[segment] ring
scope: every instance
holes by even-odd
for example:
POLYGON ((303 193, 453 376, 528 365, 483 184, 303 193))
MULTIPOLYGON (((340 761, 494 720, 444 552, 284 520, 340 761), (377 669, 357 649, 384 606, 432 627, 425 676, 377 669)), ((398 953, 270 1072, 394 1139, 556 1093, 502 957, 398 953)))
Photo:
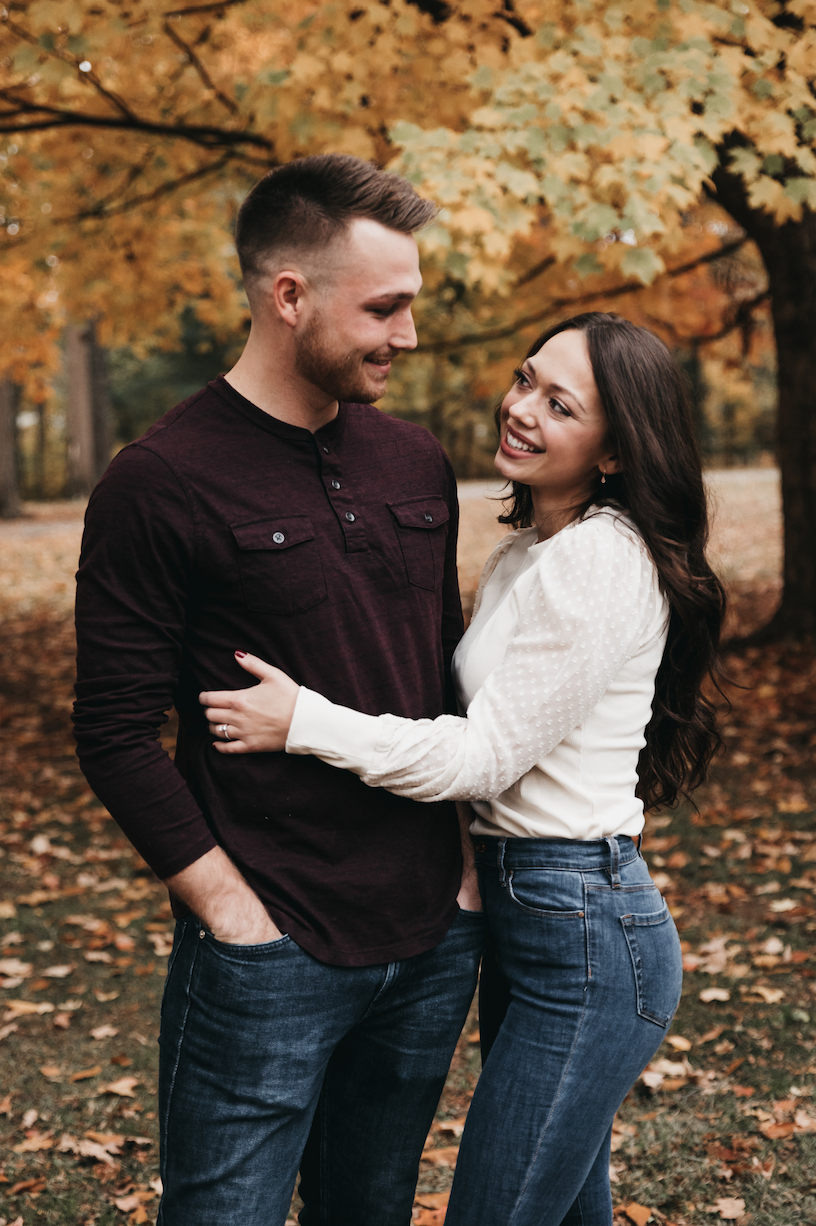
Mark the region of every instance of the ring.
POLYGON ((227 741, 231 740, 227 730, 229 724, 223 723, 217 726, 217 732, 227 741))

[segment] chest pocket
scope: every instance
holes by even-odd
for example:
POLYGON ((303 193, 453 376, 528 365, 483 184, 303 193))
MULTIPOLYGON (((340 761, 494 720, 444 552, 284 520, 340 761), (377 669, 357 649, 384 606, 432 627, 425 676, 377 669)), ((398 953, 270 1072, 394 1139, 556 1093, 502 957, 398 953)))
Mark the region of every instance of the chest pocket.
POLYGON ((449 510, 445 500, 438 496, 425 496, 388 504, 394 519, 396 531, 410 583, 428 590, 439 589, 443 579, 448 530, 449 510))
POLYGON ((311 520, 305 515, 251 522, 230 527, 239 551, 239 564, 244 600, 249 610, 276 615, 288 615, 301 613, 322 602, 327 596, 326 582, 319 550, 311 520))

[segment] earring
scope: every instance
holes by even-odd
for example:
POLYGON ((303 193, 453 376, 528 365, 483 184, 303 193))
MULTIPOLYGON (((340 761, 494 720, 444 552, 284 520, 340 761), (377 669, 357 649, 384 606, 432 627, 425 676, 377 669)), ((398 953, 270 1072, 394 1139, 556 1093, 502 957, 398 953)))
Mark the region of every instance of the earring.
POLYGON ((601 482, 600 482, 602 485, 606 483, 606 474, 605 470, 601 470, 601 482))

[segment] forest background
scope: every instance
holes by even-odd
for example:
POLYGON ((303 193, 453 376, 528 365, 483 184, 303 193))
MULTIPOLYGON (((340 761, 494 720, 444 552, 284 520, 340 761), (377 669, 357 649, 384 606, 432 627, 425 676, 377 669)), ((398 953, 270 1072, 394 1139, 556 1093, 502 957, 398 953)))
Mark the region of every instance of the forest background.
MULTIPOLYGON (((816 1221, 814 1010, 816 743, 816 414, 813 410, 816 313, 816 0, 649 0, 636 6, 599 0, 379 0, 375 3, 233 0, 168 8, 157 0, 0 0, 0 517, 2 675, 0 679, 0 992, 0 1225, 147 1222, 156 1205, 154 1014, 170 941, 165 896, 79 778, 68 726, 73 648, 70 599, 83 498, 116 449, 234 360, 249 327, 231 232, 243 194, 267 168, 314 151, 346 150, 405 174, 444 211, 421 239, 425 288, 416 305, 419 351, 396 364, 384 410, 427 424, 447 448, 462 481, 492 474, 493 408, 526 344, 548 324, 582 309, 614 309, 663 335, 687 372, 703 451, 720 509, 714 546, 731 595, 727 746, 693 809, 651 817, 645 850, 681 928, 688 975, 678 1024, 620 1114, 612 1147, 618 1221, 630 1226, 722 1220, 773 1226, 816 1221)), ((478 1070, 474 1019, 467 1027, 423 1162, 415 1220, 441 1224, 464 1111, 478 1070)), ((466 602, 495 533, 495 504, 464 498, 460 570, 466 602)))

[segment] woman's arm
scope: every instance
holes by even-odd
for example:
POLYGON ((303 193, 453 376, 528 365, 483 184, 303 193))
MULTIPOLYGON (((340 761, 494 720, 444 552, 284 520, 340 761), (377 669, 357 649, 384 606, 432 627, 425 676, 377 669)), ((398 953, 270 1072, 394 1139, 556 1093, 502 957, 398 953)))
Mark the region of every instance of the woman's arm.
MULTIPOLYGON (((542 556, 532 577, 530 593, 502 663, 493 670, 470 704, 466 718, 442 716, 434 720, 413 721, 390 715, 374 717, 340 707, 278 675, 266 678, 257 689, 240 692, 242 702, 266 709, 266 725, 276 736, 274 748, 280 747, 286 722, 291 717, 285 749, 291 753, 313 753, 333 765, 354 771, 366 782, 418 800, 457 799, 492 799, 517 781, 587 717, 658 612, 659 596, 650 559, 638 543, 603 516, 561 533, 542 556), (283 703, 284 715, 271 715, 267 698, 283 703)), ((248 721, 235 727, 247 744, 258 732, 248 721)), ((211 724, 232 723, 220 705, 211 724)), ((240 752, 239 746, 225 745, 222 752, 240 752)))

